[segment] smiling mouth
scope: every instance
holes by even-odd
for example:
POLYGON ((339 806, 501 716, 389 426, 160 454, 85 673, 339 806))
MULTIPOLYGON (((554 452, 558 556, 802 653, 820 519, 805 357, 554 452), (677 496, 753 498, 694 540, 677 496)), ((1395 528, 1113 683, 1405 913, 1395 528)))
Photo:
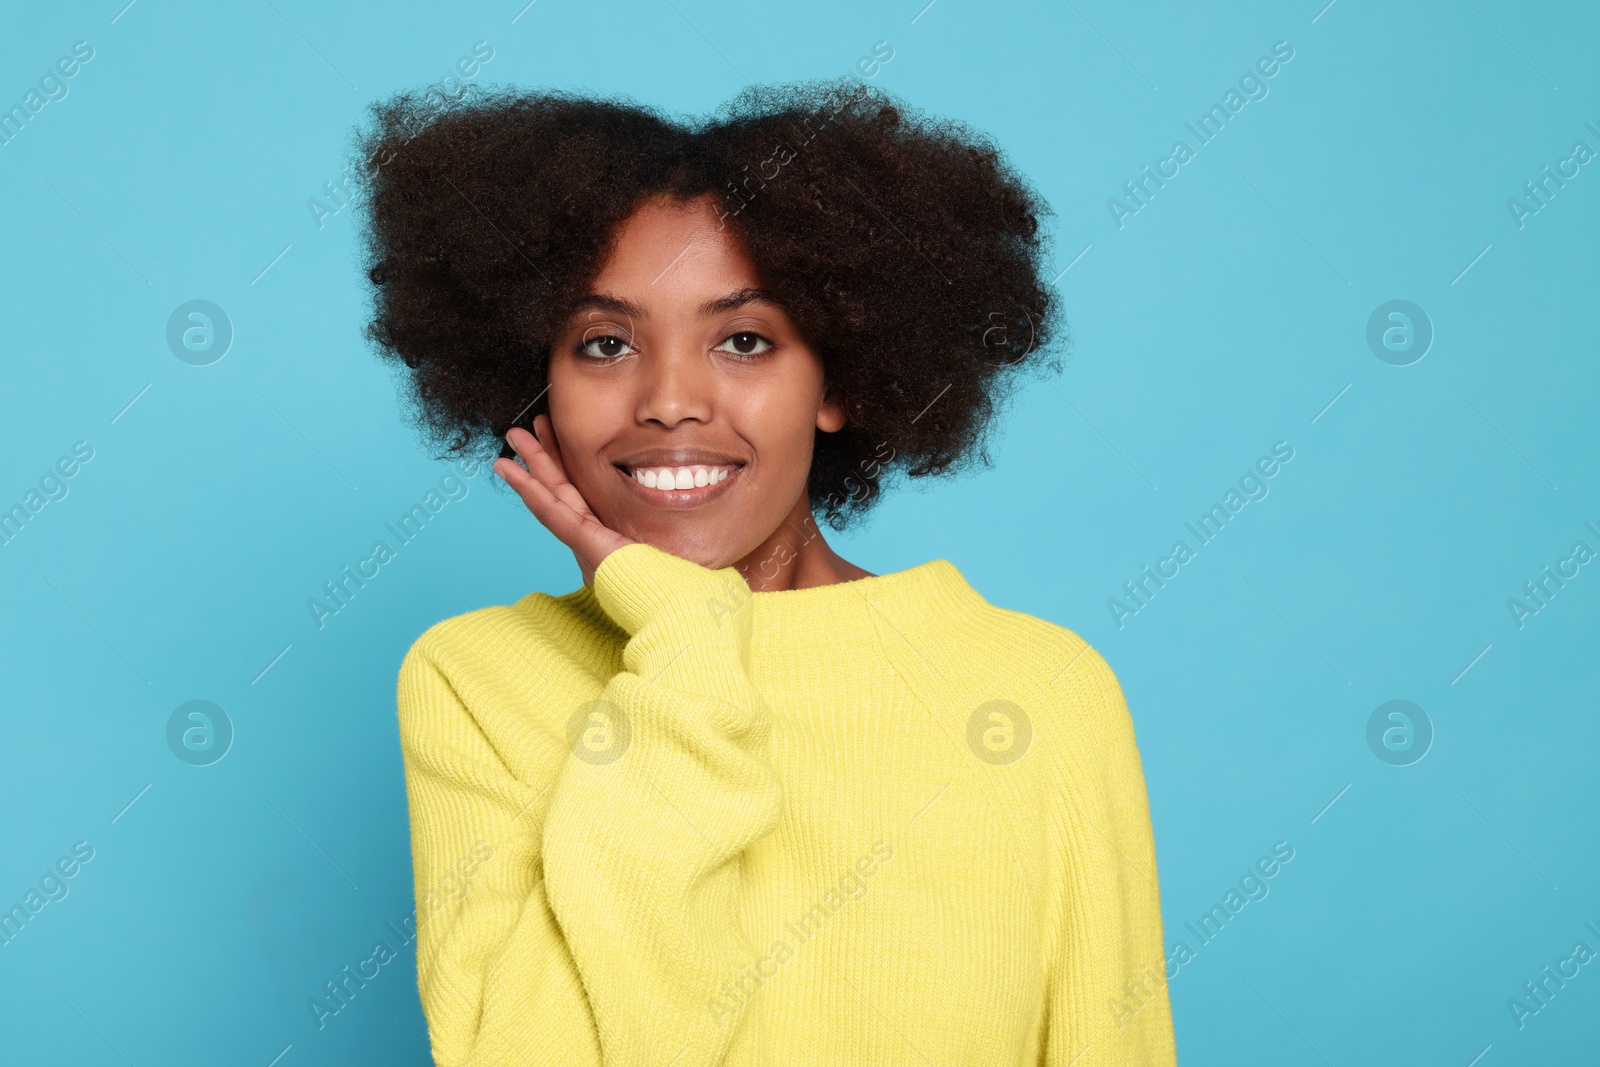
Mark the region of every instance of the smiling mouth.
POLYGON ((621 469, 640 484, 664 491, 686 490, 719 483, 739 468, 739 464, 713 465, 698 465, 678 466, 643 466, 635 468, 624 466, 621 469))
POLYGON ((679 466, 638 466, 615 465, 614 469, 631 484, 643 500, 656 506, 673 508, 692 507, 721 495, 743 470, 744 464, 703 465, 694 464, 679 466))

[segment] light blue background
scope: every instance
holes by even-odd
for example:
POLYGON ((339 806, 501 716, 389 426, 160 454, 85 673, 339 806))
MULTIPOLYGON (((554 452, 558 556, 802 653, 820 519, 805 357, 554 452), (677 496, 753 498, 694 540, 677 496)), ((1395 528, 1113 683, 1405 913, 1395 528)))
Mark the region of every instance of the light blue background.
POLYGON ((398 413, 393 380, 364 345, 351 210, 316 225, 306 205, 344 164, 348 132, 372 98, 437 79, 480 39, 495 49, 476 81, 614 90, 675 111, 706 112, 745 84, 841 74, 885 40, 895 52, 874 83, 991 132, 1052 204, 1058 283, 1076 339, 1064 373, 1017 396, 988 473, 897 492, 840 551, 875 573, 946 557, 991 601, 1077 629, 1117 670, 1136 722, 1152 808, 1169 945, 1280 839, 1296 856, 1170 984, 1181 1063, 1543 1065, 1591 1058, 1600 1036, 1600 964, 1590 964, 1519 1031, 1505 1002, 1600 922, 1596 747, 1600 566, 1590 564, 1520 630, 1505 603, 1600 523, 1595 322, 1600 164, 1590 164, 1519 230, 1505 202, 1600 124, 1599 13, 1587 4, 1471 0, 1167 4, 823 3, 770 8, 706 0, 436 4, 186 3, 13 4, 0 40, 0 105, 10 107, 78 40, 96 55, 0 154, 0 299, 6 355, 0 389, 0 505, 10 506, 80 439, 95 456, 0 554, 4 723, 0 904, 10 905, 79 839, 96 855, 0 954, 1 1060, 39 1065, 429 1063, 410 950, 319 1031, 306 1001, 412 910, 409 840, 394 711, 394 675, 408 643, 438 618, 580 583, 572 558, 485 471, 319 632, 305 604, 449 470, 425 455, 398 413), (1296 449, 1269 489, 1119 630, 1106 604, 1278 440, 1296 449), (1120 230, 1105 204, 1280 39, 1296 51, 1268 87, 1120 230), (164 741, 172 709, 196 697, 223 705, 237 729, 231 752, 209 768, 185 766, 164 741), (163 340, 172 309, 199 297, 223 306, 237 331, 230 353, 210 367, 181 363, 163 340), (1368 314, 1395 297, 1421 304, 1437 331, 1427 357, 1405 368, 1379 361, 1364 341, 1368 314), (1367 716, 1391 698, 1424 707, 1437 735, 1420 763, 1391 767, 1366 746, 1367 716))

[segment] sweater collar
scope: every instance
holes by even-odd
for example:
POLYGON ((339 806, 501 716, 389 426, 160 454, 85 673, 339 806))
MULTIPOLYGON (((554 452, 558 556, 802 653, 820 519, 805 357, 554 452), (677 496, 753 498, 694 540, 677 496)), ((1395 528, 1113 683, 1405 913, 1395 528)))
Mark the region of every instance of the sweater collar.
POLYGON ((753 650, 782 656, 781 650, 853 646, 891 632, 914 645, 928 647, 930 637, 958 628, 988 604, 951 561, 937 558, 896 572, 808 588, 753 593, 753 650))
MULTIPOLYGON (((944 632, 989 606, 954 564, 945 559, 935 559, 901 570, 838 583, 788 590, 760 591, 752 593, 753 635, 758 647, 828 645, 870 635, 888 625, 910 640, 933 633, 944 632)), ((600 606, 590 584, 557 598, 579 614, 607 628, 615 627, 600 606)))
POLYGON ((758 616, 786 620, 797 614, 829 615, 870 608, 930 610, 936 614, 966 611, 983 602, 982 597, 973 589, 953 563, 944 559, 935 559, 898 571, 830 584, 790 590, 759 591, 752 593, 758 616))

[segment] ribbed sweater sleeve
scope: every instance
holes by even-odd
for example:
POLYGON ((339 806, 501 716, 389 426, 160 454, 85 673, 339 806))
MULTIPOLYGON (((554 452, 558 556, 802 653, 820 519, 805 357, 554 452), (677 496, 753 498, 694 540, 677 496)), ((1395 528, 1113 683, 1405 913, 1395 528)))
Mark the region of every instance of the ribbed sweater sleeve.
MULTIPOLYGON (((418 640, 403 660, 398 677, 399 727, 410 816, 416 897, 418 983, 436 1065, 443 1067, 599 1063, 599 1056, 581 981, 547 901, 541 867, 539 816, 548 789, 512 772, 480 718, 479 702, 491 704, 487 694, 468 687, 466 700, 446 670, 452 645, 429 634, 418 640)), ((560 750, 547 738, 540 754, 552 766, 560 750)), ((470 671, 458 679, 470 685, 470 671)))
POLYGON ((594 591, 600 606, 628 635, 621 671, 608 680, 593 712, 599 747, 580 737, 564 762, 544 823, 543 844, 546 891, 582 980, 607 1067, 671 1063, 676 1067, 720 1065, 735 1047, 750 1056, 760 1038, 750 1019, 721 1019, 708 1007, 723 983, 754 955, 741 923, 742 856, 747 847, 777 827, 784 794, 763 754, 772 716, 748 675, 752 613, 749 588, 734 567, 714 571, 641 542, 612 551, 595 570, 594 591))
POLYGON ((1049 964, 1049 1023, 1042 1067, 1095 1064, 1111 1067, 1175 1067, 1176 1057, 1168 996, 1154 843, 1145 783, 1129 710, 1114 672, 1099 653, 1083 643, 1056 684, 1080 723, 1076 736, 1093 742, 1059 749, 1058 780, 1067 831, 1063 915, 1058 953, 1049 964))

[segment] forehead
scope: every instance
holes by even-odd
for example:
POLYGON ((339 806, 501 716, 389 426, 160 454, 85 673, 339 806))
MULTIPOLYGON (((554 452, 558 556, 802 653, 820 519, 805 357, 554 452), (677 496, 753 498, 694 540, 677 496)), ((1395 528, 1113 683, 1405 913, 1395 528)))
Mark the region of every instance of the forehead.
POLYGON ((609 292, 627 291, 631 299, 656 302, 683 300, 703 300, 708 294, 759 284, 759 272, 731 229, 724 227, 715 200, 708 196, 690 201, 654 199, 645 202, 617 227, 610 251, 594 279, 593 289, 609 292))

